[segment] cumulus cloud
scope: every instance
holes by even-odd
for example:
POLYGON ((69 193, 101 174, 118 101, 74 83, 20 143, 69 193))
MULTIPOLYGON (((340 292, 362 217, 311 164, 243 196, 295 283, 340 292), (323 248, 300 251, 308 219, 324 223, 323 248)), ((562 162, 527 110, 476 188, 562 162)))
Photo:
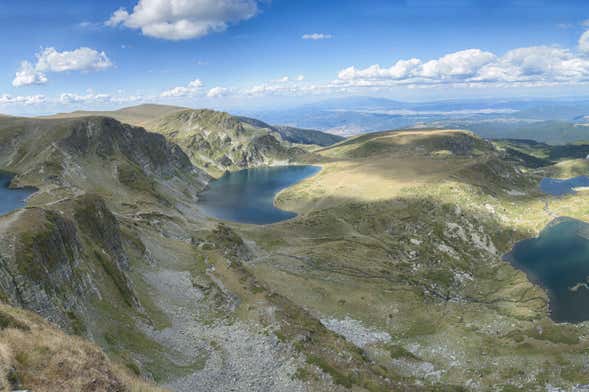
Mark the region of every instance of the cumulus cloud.
POLYGON ((37 55, 37 59, 36 70, 44 72, 87 71, 94 70, 100 70, 112 67, 112 63, 105 52, 98 52, 97 50, 86 47, 82 47, 71 51, 58 52, 55 48, 51 47, 45 49, 37 55))
POLYGON ((324 40, 333 38, 333 35, 329 34, 321 33, 314 33, 310 34, 305 34, 301 36, 302 39, 307 40, 324 40))
POLYGON ((258 0, 139 0, 131 12, 123 8, 116 10, 105 24, 112 27, 120 25, 133 29, 140 29, 144 35, 167 40, 182 40, 202 37, 212 32, 218 32, 226 30, 229 24, 252 18, 258 13, 258 0))
POLYGON ((236 91, 238 95, 252 96, 275 95, 299 95, 316 94, 332 92, 336 92, 336 90, 341 90, 339 86, 332 84, 334 83, 316 84, 304 83, 304 77, 299 76, 293 79, 287 79, 283 78, 252 86, 240 89, 236 91))
POLYGON ((443 84, 464 85, 500 84, 505 83, 511 85, 542 85, 564 83, 572 83, 589 81, 589 59, 580 56, 567 49, 549 46, 538 46, 510 50, 502 56, 478 49, 470 49, 448 54, 436 59, 425 61, 416 58, 397 61, 388 68, 375 65, 361 69, 352 66, 339 71, 337 83, 358 86, 370 87, 402 85, 439 85, 443 84))
POLYGON ((47 83, 48 80, 45 74, 36 70, 34 66, 28 61, 22 61, 21 64, 20 69, 16 72, 15 77, 12 82, 13 87, 19 87, 29 85, 38 85, 47 83))
POLYGON ((12 82, 13 86, 18 87, 37 84, 44 84, 48 82, 47 73, 54 72, 102 70, 114 66, 104 51, 100 52, 91 48, 83 47, 70 51, 59 52, 54 47, 49 47, 36 54, 37 60, 35 65, 28 61, 23 61, 12 82))
POLYGON ((207 93, 207 97, 213 98, 220 97, 221 97, 227 94, 228 93, 228 89, 223 87, 212 87, 207 93))
POLYGON ((180 97, 191 96, 199 93, 203 84, 200 79, 195 79, 189 83, 185 86, 180 86, 176 87, 166 90, 161 93, 161 97, 169 98, 172 97, 180 97))

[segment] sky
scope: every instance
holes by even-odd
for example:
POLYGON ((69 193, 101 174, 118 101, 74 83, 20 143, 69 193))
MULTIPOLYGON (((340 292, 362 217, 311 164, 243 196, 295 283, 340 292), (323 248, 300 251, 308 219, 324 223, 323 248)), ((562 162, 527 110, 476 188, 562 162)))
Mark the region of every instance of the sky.
POLYGON ((286 107, 333 97, 362 95, 414 101, 483 97, 552 97, 589 95, 589 5, 587 1, 509 0, 189 0, 112 0, 90 1, 68 0, 0 0, 0 54, 0 112, 14 114, 41 114, 82 109, 109 109, 149 102, 230 110, 286 107))

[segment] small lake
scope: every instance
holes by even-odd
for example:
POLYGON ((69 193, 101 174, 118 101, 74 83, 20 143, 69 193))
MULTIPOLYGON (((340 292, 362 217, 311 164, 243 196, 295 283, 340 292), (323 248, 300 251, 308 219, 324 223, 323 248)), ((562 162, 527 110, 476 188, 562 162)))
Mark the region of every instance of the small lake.
POLYGON ((298 214, 279 209, 274 206, 274 198, 278 192, 301 181, 319 172, 321 167, 316 166, 303 165, 299 166, 287 166, 252 168, 226 174, 217 180, 211 181, 207 189, 199 195, 199 204, 207 215, 223 220, 245 223, 260 224, 274 223, 295 217, 298 214))
POLYGON ((574 194, 575 192, 574 188, 579 187, 589 187, 589 177, 585 176, 580 176, 567 179, 543 178, 540 183, 540 188, 544 193, 549 194, 555 196, 559 196, 569 194, 574 194))
POLYGON ((8 187, 13 176, 0 172, 0 215, 4 215, 14 210, 25 206, 27 197, 34 193, 36 189, 28 187, 29 188, 22 188, 12 189, 8 187))
POLYGON ((546 227, 537 238, 528 239, 517 243, 509 254, 505 258, 517 268, 524 271, 531 281, 542 286, 547 290, 550 301, 551 318, 558 322, 578 322, 589 320, 589 224, 581 221, 569 218, 557 218, 546 227))

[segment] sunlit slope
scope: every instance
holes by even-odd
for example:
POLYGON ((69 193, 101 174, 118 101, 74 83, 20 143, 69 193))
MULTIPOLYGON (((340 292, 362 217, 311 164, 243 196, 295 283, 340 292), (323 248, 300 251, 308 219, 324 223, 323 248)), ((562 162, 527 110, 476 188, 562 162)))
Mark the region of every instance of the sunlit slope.
MULTIPOLYGON (((549 384, 568 387, 589 382, 584 368, 587 327, 556 324, 548 318, 547 293, 530 282, 526 275, 502 259, 516 241, 533 236, 558 214, 589 219, 587 198, 578 195, 552 200, 546 210, 546 197, 538 191, 537 184, 543 173, 517 163, 491 143, 468 132, 457 130, 416 131, 411 130, 364 135, 321 150, 323 172, 279 194, 277 205, 302 212, 296 219, 267 227, 244 227, 243 235, 257 244, 260 256, 247 265, 253 274, 273 292, 284 296, 306 309, 339 335, 361 346, 364 356, 379 367, 383 391, 387 380, 402 380, 407 389, 421 384, 432 390, 542 390, 549 384)), ((365 386, 367 382, 326 354, 322 358, 333 373, 349 377, 353 384, 365 386)))
POLYGON ((288 164, 302 159, 306 154, 305 149, 294 145, 284 140, 270 128, 251 124, 224 112, 208 110, 184 110, 153 121, 145 125, 152 131, 162 134, 169 140, 179 145, 190 158, 194 165, 202 168, 215 177, 227 170, 235 170, 263 165, 288 164))
POLYGON ((37 315, 23 310, 11 307, 0 302, 0 389, 8 391, 25 389, 44 392, 57 391, 109 391, 154 392, 163 390, 131 376, 130 370, 110 361, 100 348, 84 339, 66 334, 37 315))
POLYGON ((280 194, 277 203, 285 208, 304 211, 314 208, 324 207, 343 201, 372 201, 385 200, 398 195, 406 188, 427 184, 437 184, 443 181, 458 178, 468 182, 491 188, 498 193, 512 191, 530 186, 529 178, 523 177, 515 166, 502 159, 502 153, 496 150, 493 144, 467 131, 456 130, 401 131, 381 132, 352 138, 317 152, 323 159, 323 169, 321 173, 280 194))
POLYGON ((138 126, 145 126, 145 124, 155 119, 180 111, 187 109, 183 107, 155 104, 144 104, 111 111, 78 111, 67 113, 61 113, 49 116, 43 116, 40 118, 75 118, 93 116, 102 116, 114 118, 122 122, 138 126))

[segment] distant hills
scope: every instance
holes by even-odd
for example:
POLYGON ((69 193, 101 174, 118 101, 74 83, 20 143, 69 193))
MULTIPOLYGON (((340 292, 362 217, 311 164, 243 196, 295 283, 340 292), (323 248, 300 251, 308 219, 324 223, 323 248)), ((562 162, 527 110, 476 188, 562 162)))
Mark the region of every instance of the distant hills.
POLYGON ((507 100, 480 99, 476 100, 455 100, 411 103, 392 100, 384 98, 359 97, 332 99, 284 110, 262 111, 252 112, 247 114, 271 123, 278 123, 296 127, 317 129, 331 133, 347 136, 369 132, 408 128, 461 128, 468 129, 486 138, 525 138, 552 144, 560 144, 589 140, 589 128, 585 127, 589 113, 589 99, 533 100, 519 99, 507 100))
POLYGON ((343 140, 345 139, 344 137, 315 130, 297 128, 289 126, 271 126, 259 120, 245 117, 238 117, 239 120, 255 127, 268 129, 280 135, 283 139, 293 143, 308 144, 313 144, 321 146, 328 146, 343 140))

